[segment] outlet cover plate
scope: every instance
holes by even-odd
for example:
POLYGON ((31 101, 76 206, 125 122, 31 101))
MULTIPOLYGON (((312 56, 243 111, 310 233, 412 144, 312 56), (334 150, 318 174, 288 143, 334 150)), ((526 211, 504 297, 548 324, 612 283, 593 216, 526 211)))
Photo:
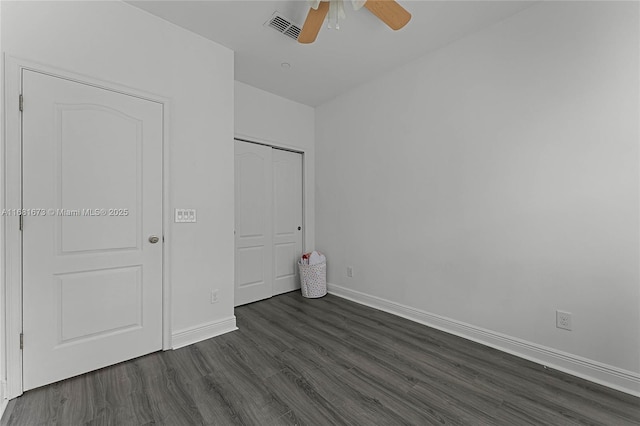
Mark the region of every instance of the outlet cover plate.
POLYGON ((571 331, 572 329, 572 314, 568 312, 557 310, 556 313, 556 327, 562 329, 568 330, 571 331))

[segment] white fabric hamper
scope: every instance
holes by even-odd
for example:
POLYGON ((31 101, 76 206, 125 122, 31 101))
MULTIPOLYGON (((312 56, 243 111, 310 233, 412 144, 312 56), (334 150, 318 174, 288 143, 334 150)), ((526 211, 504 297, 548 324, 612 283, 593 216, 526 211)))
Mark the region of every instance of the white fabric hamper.
POLYGON ((302 296, 306 298, 317 298, 325 296, 327 293, 326 276, 326 262, 312 265, 308 265, 298 262, 299 272, 300 270, 301 288, 302 296))

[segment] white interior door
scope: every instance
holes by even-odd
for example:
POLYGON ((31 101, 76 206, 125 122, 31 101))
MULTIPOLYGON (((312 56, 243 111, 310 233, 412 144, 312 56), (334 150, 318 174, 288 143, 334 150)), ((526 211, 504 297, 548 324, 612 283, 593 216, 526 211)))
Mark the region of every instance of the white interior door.
POLYGON ((23 124, 23 209, 37 209, 24 217, 23 236, 23 374, 25 390, 37 387, 161 349, 162 343, 162 104, 25 69, 22 78, 24 101, 23 124), (148 238, 154 234, 160 241, 152 244, 148 238))
POLYGON ((273 295, 291 291, 301 287, 298 274, 297 261, 302 253, 302 207, 303 203, 302 194, 302 155, 298 153, 275 149, 273 149, 273 196, 274 230, 273 253, 274 262, 273 281, 273 295))
POLYGON ((239 141, 235 141, 235 306, 244 304, 271 297, 273 284, 272 273, 272 246, 273 242, 272 207, 272 149, 268 147, 239 141))

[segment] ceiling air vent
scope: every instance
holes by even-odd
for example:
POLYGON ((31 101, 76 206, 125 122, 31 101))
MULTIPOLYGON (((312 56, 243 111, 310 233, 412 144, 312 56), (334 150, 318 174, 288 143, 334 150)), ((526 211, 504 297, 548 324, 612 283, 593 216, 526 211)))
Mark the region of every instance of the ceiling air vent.
POLYGON ((287 36, 295 40, 297 40, 300 33, 301 29, 300 27, 294 24, 288 19, 279 14, 280 13, 276 11, 268 21, 263 25, 270 27, 287 36))

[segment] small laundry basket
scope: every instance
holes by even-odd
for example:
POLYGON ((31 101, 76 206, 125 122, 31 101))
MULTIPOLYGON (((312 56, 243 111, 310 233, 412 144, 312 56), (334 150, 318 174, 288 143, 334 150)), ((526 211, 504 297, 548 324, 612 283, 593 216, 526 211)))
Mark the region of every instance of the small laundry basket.
POLYGON ((301 292, 303 297, 308 298, 319 298, 325 296, 327 293, 326 276, 326 261, 321 263, 310 265, 302 264, 299 260, 298 265, 300 273, 301 285, 301 292))

